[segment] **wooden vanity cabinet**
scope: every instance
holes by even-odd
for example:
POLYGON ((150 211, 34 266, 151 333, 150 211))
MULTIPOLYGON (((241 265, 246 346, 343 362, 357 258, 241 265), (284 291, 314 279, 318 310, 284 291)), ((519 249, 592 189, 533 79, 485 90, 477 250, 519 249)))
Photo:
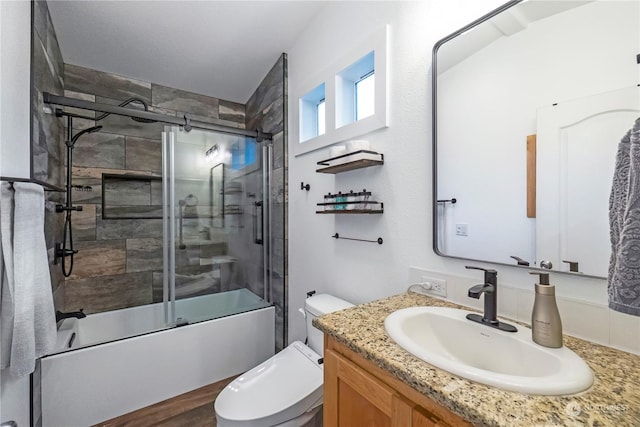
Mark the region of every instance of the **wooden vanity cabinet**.
POLYGON ((471 425, 458 416, 389 374, 377 366, 331 338, 325 335, 324 366, 324 427, 331 427, 454 427, 471 425))

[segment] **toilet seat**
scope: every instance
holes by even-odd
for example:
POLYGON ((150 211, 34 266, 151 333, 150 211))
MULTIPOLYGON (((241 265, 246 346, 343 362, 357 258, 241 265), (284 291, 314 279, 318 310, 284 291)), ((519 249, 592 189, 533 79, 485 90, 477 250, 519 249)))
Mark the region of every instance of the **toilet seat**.
POLYGON ((319 361, 321 357, 302 342, 296 341, 274 356, 234 380, 220 393, 215 402, 218 427, 268 427, 281 424, 300 416, 322 403, 323 368, 319 361))

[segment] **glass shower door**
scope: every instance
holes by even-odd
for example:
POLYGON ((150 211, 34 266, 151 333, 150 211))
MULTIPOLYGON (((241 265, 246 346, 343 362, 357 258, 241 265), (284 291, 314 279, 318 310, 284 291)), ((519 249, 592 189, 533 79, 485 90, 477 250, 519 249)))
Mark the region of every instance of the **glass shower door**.
POLYGON ((164 266, 163 283, 165 320, 168 324, 181 325, 235 314, 272 305, 268 301, 270 255, 269 178, 270 151, 251 138, 195 129, 187 132, 177 127, 167 127, 163 135, 163 186, 164 266))

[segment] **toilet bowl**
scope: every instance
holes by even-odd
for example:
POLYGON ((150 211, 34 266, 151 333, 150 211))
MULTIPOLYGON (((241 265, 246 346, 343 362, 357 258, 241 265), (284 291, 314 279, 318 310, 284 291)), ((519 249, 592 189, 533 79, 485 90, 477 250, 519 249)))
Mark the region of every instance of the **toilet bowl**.
POLYGON ((305 301, 305 313, 308 341, 308 346, 297 340, 269 359, 235 379, 220 393, 215 402, 216 419, 218 427, 300 427, 313 418, 322 408, 323 367, 322 363, 323 345, 323 334, 311 325, 313 318, 352 306, 352 304, 327 294, 315 294, 305 301))

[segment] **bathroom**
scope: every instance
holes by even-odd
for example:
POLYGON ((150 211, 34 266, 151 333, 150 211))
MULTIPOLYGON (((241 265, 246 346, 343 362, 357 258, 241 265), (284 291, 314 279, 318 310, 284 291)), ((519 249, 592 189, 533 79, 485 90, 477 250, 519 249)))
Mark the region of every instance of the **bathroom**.
MULTIPOLYGON (((288 18, 292 21, 303 16, 308 20, 296 23, 297 32, 280 52, 269 59, 271 66, 279 62, 281 52, 286 52, 287 94, 285 139, 288 147, 281 155, 283 168, 281 202, 285 207, 281 253, 283 302, 278 306, 283 324, 277 324, 275 341, 280 347, 305 337, 305 323, 298 311, 310 290, 335 295, 357 305, 404 292, 416 279, 414 267, 424 271, 426 276, 446 280, 448 300, 482 309, 482 301, 470 300, 465 292, 482 277, 463 268, 471 261, 436 255, 433 250, 432 157, 431 50, 437 41, 502 4, 498 1, 390 2, 313 2, 315 9, 288 18), (303 153, 298 153, 298 101, 305 91, 326 78, 327 70, 346 66, 359 58, 355 52, 362 41, 386 26, 387 92, 385 126, 335 141, 366 138, 374 150, 385 153, 385 166, 333 176, 315 173, 317 162, 328 157, 329 146, 303 153), (366 188, 387 205, 383 215, 316 215, 317 204, 327 192, 366 188), (383 239, 383 244, 334 239, 336 235, 370 240, 383 239), (298 182, 310 185, 310 191, 298 190, 298 182)), ((637 318, 608 309, 606 280, 592 275, 551 274, 556 287, 565 333, 636 354, 640 353, 640 323, 637 318)), ((14 120, 5 120, 7 107, 28 109, 14 141, 29 139, 29 66, 4 58, 17 53, 5 50, 4 40, 10 27, 4 23, 15 12, 2 2, 3 45, 2 164, 1 176, 17 176, 5 169, 5 157, 13 145, 6 143, 5 130, 14 120), (5 76, 16 76, 23 85, 5 85, 5 76)), ((472 263, 498 270, 501 289, 499 315, 529 322, 535 279, 525 268, 480 261, 472 263)), ((17 420, 19 425, 28 425, 30 417, 29 383, 24 381, 14 383, 3 375, 0 420, 17 420)), ((82 184, 94 187, 92 191, 74 191, 72 196, 80 203, 97 206, 98 202, 80 202, 84 198, 100 198, 99 180, 90 177, 82 184)), ((47 229, 55 229, 56 237, 62 234, 62 215, 50 213, 47 217, 47 229)), ((51 266, 53 286, 64 281, 58 266, 51 266)), ((55 168, 59 185, 64 185, 61 156, 55 168)), ((634 61, 627 67, 636 80, 640 69, 634 61)), ((29 33, 15 28, 28 49, 29 33)), ((271 68, 256 79, 251 95, 271 68)), ((79 254, 75 268, 86 269, 79 254)), ((155 82, 152 77, 138 76, 139 81, 155 82)), ((74 234, 82 251, 82 233, 74 234)), ((29 28, 30 17, 19 14, 29 28)), ((230 121, 239 120, 231 108, 230 121)), ((112 96, 117 101, 125 100, 124 96, 112 96)), ((83 308, 74 302, 73 310, 83 308)), ((122 292, 136 292, 126 287, 122 292)), ((109 165, 96 165, 109 170, 109 165)))

